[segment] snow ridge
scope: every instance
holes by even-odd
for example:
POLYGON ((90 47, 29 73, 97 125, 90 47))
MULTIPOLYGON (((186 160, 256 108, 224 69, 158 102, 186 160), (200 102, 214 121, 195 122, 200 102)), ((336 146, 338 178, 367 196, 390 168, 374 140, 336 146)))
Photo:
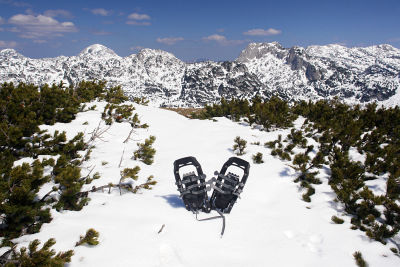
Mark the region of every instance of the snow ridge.
POLYGON ((392 46, 385 44, 367 47, 357 47, 349 48, 336 44, 317 46, 285 48, 277 42, 270 43, 250 43, 233 62, 216 62, 210 61, 195 63, 185 63, 170 53, 161 50, 145 49, 126 57, 120 57, 112 50, 100 44, 95 44, 83 49, 79 55, 69 57, 61 56, 53 58, 33 59, 25 57, 12 49, 0 50, 0 82, 31 83, 39 85, 63 82, 68 85, 75 85, 83 80, 106 80, 109 86, 120 85, 129 96, 145 96, 155 105, 170 105, 197 106, 218 101, 223 97, 227 98, 236 97, 250 98, 256 94, 267 97, 277 94, 287 100, 323 99, 337 97, 351 103, 364 103, 376 101, 386 105, 400 105, 400 50, 392 46))

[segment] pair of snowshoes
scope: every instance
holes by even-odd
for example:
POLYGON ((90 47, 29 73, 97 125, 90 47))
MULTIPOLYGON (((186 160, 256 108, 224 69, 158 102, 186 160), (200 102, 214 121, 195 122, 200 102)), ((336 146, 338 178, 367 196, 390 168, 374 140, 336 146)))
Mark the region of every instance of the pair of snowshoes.
POLYGON ((201 166, 195 157, 187 157, 176 160, 174 163, 174 173, 178 190, 187 210, 191 211, 197 214, 201 211, 208 213, 212 210, 215 210, 219 213, 230 213, 233 206, 239 197, 247 180, 249 174, 250 164, 245 160, 235 157, 231 157, 222 167, 220 171, 213 173, 218 177, 210 179, 207 183, 205 180, 206 176, 203 172, 201 166), (187 166, 191 166, 195 168, 195 170, 181 175, 179 170, 187 166), (241 176, 229 171, 231 167, 235 167, 241 169, 243 173, 241 176), (206 191, 209 191, 213 189, 212 195, 209 199, 206 191))

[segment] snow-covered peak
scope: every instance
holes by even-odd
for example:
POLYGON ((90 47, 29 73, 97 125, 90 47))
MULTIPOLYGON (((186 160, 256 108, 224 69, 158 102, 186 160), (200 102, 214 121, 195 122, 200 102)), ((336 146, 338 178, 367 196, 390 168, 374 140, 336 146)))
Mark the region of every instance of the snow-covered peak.
POLYGON ((399 52, 400 50, 396 48, 389 44, 382 44, 374 46, 375 47, 378 49, 384 50, 388 51, 399 52))
POLYGON ((110 49, 103 45, 99 44, 92 44, 94 45, 89 46, 81 51, 79 55, 79 57, 88 57, 86 56, 95 57, 119 57, 114 51, 110 49))
POLYGON ((15 58, 20 58, 24 56, 22 55, 15 50, 10 48, 6 48, 8 49, 4 49, 0 51, 0 55, 1 57, 10 58, 14 57, 15 58))
POLYGON ((269 43, 250 43, 241 53, 237 60, 240 62, 247 62, 253 59, 258 59, 263 57, 264 55, 269 54, 273 54, 278 56, 279 57, 283 57, 285 50, 280 43, 276 42, 273 42, 269 43))
POLYGON ((162 50, 156 49, 152 49, 147 48, 140 50, 138 54, 136 54, 137 58, 140 60, 146 60, 146 59, 160 56, 161 57, 180 61, 180 60, 170 53, 162 50))

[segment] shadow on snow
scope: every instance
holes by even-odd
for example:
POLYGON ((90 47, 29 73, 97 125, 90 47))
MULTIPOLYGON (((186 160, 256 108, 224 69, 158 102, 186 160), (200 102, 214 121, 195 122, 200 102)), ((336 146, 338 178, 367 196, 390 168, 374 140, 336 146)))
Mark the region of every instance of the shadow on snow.
POLYGON ((174 194, 171 194, 167 195, 162 195, 157 197, 160 197, 167 201, 168 204, 174 208, 185 208, 185 206, 182 200, 179 196, 180 195, 174 194))

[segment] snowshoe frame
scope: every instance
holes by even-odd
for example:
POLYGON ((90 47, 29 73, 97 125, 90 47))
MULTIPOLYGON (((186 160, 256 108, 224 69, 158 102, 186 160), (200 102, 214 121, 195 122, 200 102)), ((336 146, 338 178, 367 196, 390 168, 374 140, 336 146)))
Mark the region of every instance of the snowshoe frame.
POLYGON ((211 185, 214 189, 210 201, 211 209, 218 210, 224 213, 229 213, 240 195, 247 180, 249 174, 250 164, 246 161, 237 157, 231 157, 222 167, 220 171, 213 174, 217 175, 216 180, 214 177, 215 185, 211 185), (230 166, 234 166, 242 169, 244 173, 241 179, 236 175, 231 173, 226 173, 230 166))
POLYGON ((174 172, 176 183, 178 190, 186 208, 188 210, 196 213, 200 210, 207 212, 209 205, 207 193, 206 189, 205 176, 199 163, 195 157, 185 157, 180 159, 179 159, 174 162, 174 172), (180 176, 179 169, 185 166, 190 166, 190 165, 194 166, 196 170, 197 175, 193 172, 180 176))

